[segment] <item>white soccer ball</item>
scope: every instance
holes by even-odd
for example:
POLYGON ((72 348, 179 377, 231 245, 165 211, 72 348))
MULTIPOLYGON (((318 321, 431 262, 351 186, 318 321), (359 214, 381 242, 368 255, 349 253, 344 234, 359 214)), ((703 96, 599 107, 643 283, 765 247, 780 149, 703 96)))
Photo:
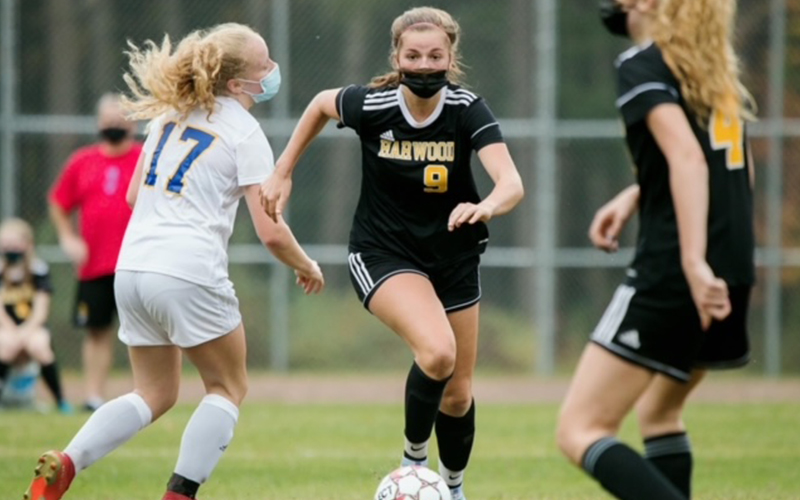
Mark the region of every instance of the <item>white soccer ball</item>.
POLYGON ((403 466, 393 471, 383 478, 379 485, 373 500, 452 500, 449 488, 445 482, 436 472, 421 466, 403 466))

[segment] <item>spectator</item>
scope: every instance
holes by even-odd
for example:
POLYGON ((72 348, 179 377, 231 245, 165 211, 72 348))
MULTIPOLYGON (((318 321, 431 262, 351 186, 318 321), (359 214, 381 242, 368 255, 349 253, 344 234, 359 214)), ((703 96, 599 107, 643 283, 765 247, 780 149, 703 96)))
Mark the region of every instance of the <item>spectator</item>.
POLYGON ((103 403, 106 382, 113 358, 113 345, 112 326, 117 307, 115 302, 113 285, 115 268, 123 236, 132 212, 125 199, 126 191, 141 151, 141 144, 134 140, 135 123, 127 120, 121 111, 119 96, 115 94, 105 94, 100 98, 97 108, 98 129, 101 139, 99 143, 79 149, 70 158, 50 194, 49 202, 51 219, 56 227, 61 247, 76 267, 79 281, 74 310, 74 324, 88 331, 84 339, 82 353, 85 384, 85 410, 93 411, 103 403), (71 222, 70 215, 74 210, 79 212, 79 231, 71 222))
POLYGON ((51 288, 48 265, 35 257, 33 231, 28 223, 20 219, 10 218, 0 223, 0 299, 3 305, 0 309, 0 394, 11 367, 28 362, 31 358, 40 365, 43 378, 54 397, 59 410, 64 413, 71 413, 71 407, 64 397, 61 386, 60 377, 54 353, 51 347, 50 336, 46 323, 49 315, 51 288))

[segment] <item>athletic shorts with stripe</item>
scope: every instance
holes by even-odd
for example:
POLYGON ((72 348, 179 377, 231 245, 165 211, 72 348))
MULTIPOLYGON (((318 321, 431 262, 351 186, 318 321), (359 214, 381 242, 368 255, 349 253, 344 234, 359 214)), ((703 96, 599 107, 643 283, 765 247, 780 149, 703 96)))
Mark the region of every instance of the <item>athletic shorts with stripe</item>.
POLYGON ((688 291, 670 291, 654 288, 639 291, 629 285, 621 285, 616 291, 611 302, 591 336, 591 341, 630 362, 669 376, 683 382, 688 381, 693 368, 719 369, 741 367, 751 359, 747 329, 747 316, 751 286, 732 287, 729 291, 732 311, 724 321, 713 321, 707 332, 701 329, 699 316, 688 291))
POLYGON ((429 279, 446 312, 453 312, 467 308, 479 302, 481 297, 480 274, 479 268, 480 256, 472 256, 446 267, 434 269, 427 269, 401 257, 391 254, 372 250, 362 251, 351 249, 348 259, 351 281, 364 307, 369 310, 369 303, 377 289, 391 276, 403 273, 413 273, 421 275, 429 279))

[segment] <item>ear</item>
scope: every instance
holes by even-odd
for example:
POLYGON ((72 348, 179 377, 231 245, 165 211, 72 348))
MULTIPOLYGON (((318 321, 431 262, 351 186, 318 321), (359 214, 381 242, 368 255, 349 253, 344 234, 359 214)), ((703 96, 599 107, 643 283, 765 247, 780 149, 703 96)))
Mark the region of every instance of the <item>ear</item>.
POLYGON ((228 79, 226 86, 228 93, 235 95, 241 94, 242 92, 243 85, 241 81, 237 79, 228 79))

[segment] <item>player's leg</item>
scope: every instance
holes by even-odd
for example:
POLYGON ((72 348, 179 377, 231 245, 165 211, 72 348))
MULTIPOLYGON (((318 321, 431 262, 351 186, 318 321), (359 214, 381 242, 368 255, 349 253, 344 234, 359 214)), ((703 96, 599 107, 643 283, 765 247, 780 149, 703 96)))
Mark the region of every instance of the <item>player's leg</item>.
POLYGON ((26 499, 46 498, 50 500, 59 500, 69 487, 75 475, 123 444, 174 405, 178 395, 181 361, 180 350, 173 346, 156 346, 152 347, 131 347, 129 351, 134 383, 134 391, 106 403, 96 410, 73 438, 63 452, 51 451, 42 455, 33 481, 26 494, 26 499))
POLYGON ((456 362, 453 375, 445 390, 435 428, 440 457, 439 472, 450 488, 454 500, 464 499, 463 489, 464 473, 470 457, 475 435, 475 404, 472 391, 474 371, 477 359, 479 311, 479 303, 447 314, 456 339, 456 362))
POLYGON ((51 337, 49 331, 43 327, 27 334, 25 340, 25 350, 29 356, 40 364, 42 377, 53 396, 59 409, 63 413, 71 413, 71 407, 64 397, 61 382, 60 375, 55 355, 52 349, 51 342, 51 337))
POLYGON ((20 355, 24 348, 24 343, 22 338, 16 331, 0 328, 0 394, 1 396, 10 371, 15 359, 20 355))
POLYGON ((587 346, 580 360, 559 416, 557 439, 560 449, 570 460, 596 479, 607 490, 620 499, 680 500, 685 498, 671 483, 640 455, 631 448, 617 440, 615 436, 622 421, 652 380, 654 374, 649 370, 631 363, 592 343, 587 346))
POLYGON ((430 281, 424 275, 413 273, 400 273, 387 278, 374 293, 369 303, 369 310, 404 340, 412 350, 415 361, 408 375, 405 392, 405 438, 404 463, 427 464, 427 447, 439 409, 443 393, 455 367, 456 351, 455 338, 443 307, 436 294, 430 281))
POLYGON ((82 349, 82 360, 85 384, 85 410, 93 411, 103 403, 106 383, 113 361, 114 338, 113 323, 116 306, 114 295, 114 275, 82 281, 79 284, 75 321, 77 325, 87 329, 87 334, 84 338, 82 349))
POLYGON ((682 418, 684 406, 689 395, 705 376, 705 370, 694 370, 690 381, 685 383, 663 375, 657 375, 653 380, 637 403, 636 408, 641 434, 644 440, 646 458, 689 499, 691 494, 692 454, 689 438, 682 418))
POLYGON ((246 347, 244 327, 241 323, 231 333, 183 351, 198 369, 205 387, 206 395, 192 416, 185 429, 175 470, 168 483, 165 499, 175 499, 194 498, 200 486, 208 479, 232 440, 239 415, 239 406, 247 391, 246 356, 246 347))

